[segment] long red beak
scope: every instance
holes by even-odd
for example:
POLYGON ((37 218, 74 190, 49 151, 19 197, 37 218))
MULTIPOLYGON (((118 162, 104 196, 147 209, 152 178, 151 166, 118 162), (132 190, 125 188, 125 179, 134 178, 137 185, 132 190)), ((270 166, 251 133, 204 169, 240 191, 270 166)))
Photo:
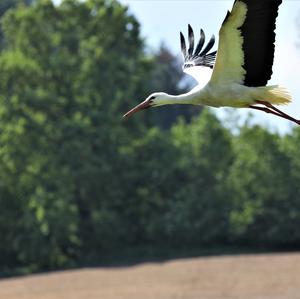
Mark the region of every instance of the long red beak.
POLYGON ((151 100, 147 99, 146 100, 136 106, 125 114, 124 113, 123 118, 126 118, 137 112, 141 110, 146 109, 151 107, 151 100))

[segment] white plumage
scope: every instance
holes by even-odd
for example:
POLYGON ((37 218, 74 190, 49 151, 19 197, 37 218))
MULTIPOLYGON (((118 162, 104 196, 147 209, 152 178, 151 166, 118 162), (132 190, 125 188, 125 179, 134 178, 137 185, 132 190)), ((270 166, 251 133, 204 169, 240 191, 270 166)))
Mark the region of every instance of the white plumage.
POLYGON ((209 81, 211 77, 213 70, 210 68, 199 66, 195 66, 193 67, 192 67, 184 69, 184 72, 189 75, 191 76, 197 81, 198 85, 199 88, 203 88, 209 81))

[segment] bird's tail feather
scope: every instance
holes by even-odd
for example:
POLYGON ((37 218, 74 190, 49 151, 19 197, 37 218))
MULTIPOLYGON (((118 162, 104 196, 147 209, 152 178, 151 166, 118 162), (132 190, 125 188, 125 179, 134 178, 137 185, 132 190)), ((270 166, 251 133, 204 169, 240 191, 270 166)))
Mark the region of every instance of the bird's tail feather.
POLYGON ((278 105, 282 105, 290 103, 291 100, 291 96, 286 88, 278 86, 279 85, 273 85, 271 86, 259 87, 260 90, 261 88, 261 95, 263 98, 262 100, 269 102, 272 104, 278 105))

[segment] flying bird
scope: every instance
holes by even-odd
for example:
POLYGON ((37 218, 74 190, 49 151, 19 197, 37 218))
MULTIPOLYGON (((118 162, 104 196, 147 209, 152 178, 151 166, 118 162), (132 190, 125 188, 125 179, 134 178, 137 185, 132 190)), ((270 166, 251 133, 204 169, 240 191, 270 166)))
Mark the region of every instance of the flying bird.
POLYGON ((228 11, 220 29, 218 47, 217 51, 210 52, 215 42, 213 35, 204 48, 205 34, 201 28, 199 41, 195 47, 194 32, 189 24, 188 33, 189 46, 187 50, 184 34, 180 33, 181 48, 184 59, 183 71, 193 76, 199 84, 187 93, 179 95, 171 95, 161 92, 154 93, 149 96, 141 103, 126 113, 123 117, 127 117, 143 109, 171 104, 181 104, 204 105, 215 107, 249 108, 266 112, 292 121, 300 125, 300 121, 283 112, 274 106, 290 103, 291 98, 287 90, 279 85, 266 85, 271 77, 275 46, 275 27, 278 9, 283 0, 235 0, 231 11, 228 11), (210 79, 205 81, 205 77, 210 71, 210 79))

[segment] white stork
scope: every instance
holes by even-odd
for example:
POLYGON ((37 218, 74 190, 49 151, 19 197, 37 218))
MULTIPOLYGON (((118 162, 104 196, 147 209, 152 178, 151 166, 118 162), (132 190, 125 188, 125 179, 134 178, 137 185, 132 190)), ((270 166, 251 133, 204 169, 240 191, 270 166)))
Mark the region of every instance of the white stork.
POLYGON ((283 0, 235 0, 231 12, 228 11, 219 33, 218 51, 209 53, 215 42, 214 35, 204 49, 205 37, 204 33, 201 29, 199 41, 194 51, 194 33, 189 24, 188 30, 189 46, 187 51, 184 36, 180 32, 181 42, 181 47, 185 62, 183 66, 183 70, 194 77, 199 84, 189 92, 181 95, 171 95, 161 92, 151 94, 148 98, 125 114, 124 117, 128 117, 134 113, 147 108, 170 104, 182 104, 205 105, 215 107, 223 107, 248 108, 259 110, 290 120, 300 125, 300 121, 290 116, 273 106, 290 103, 291 98, 287 90, 277 85, 265 86, 272 75, 272 68, 274 56, 275 26, 279 6, 283 0), (203 72, 204 70, 212 72, 209 81, 203 84, 203 72))

